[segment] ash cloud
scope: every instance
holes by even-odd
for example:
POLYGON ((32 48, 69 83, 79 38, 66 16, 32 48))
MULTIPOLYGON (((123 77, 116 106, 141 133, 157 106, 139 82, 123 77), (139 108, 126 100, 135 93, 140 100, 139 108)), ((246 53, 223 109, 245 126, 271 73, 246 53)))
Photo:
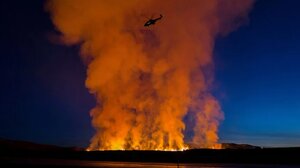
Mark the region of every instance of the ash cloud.
POLYGON ((97 100, 97 106, 91 110, 92 123, 96 131, 89 148, 91 150, 138 149, 169 150, 173 149, 177 150, 187 148, 183 133, 186 128, 183 118, 188 114, 192 115, 195 123, 188 125, 193 125, 194 136, 191 141, 199 147, 212 147, 218 143, 218 129, 219 123, 224 117, 218 101, 210 92, 210 86, 213 80, 213 73, 206 73, 209 67, 213 67, 212 56, 216 36, 226 34, 236 29, 240 24, 244 22, 253 3, 253 0, 191 0, 187 1, 179 0, 167 0, 163 1, 153 0, 130 0, 126 1, 118 0, 48 0, 45 9, 51 13, 52 20, 57 30, 63 34, 61 38, 66 45, 81 45, 81 52, 82 58, 87 64, 87 73, 86 86, 97 100), (144 16, 158 15, 163 14, 164 18, 148 28, 142 27, 147 20, 144 16))

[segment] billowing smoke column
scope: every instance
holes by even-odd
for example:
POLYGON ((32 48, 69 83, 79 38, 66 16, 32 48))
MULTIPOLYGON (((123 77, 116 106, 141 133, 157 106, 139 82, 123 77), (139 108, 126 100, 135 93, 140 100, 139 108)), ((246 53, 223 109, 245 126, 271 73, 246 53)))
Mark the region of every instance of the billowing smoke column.
POLYGON ((129 149, 144 150, 148 149, 155 150, 180 150, 186 148, 184 140, 184 132, 187 124, 182 120, 186 115, 190 115, 193 123, 193 133, 191 141, 199 147, 210 147, 218 143, 218 122, 224 118, 218 102, 210 92, 210 86, 213 79, 212 68, 212 52, 214 45, 214 40, 217 35, 224 34, 238 27, 245 18, 252 5, 252 0, 162 0, 52 0, 47 3, 46 8, 52 15, 52 19, 56 27, 62 34, 61 40, 68 45, 81 44, 81 54, 88 67, 87 72, 86 86, 97 99, 97 105, 90 113, 92 117, 92 123, 97 131, 91 141, 89 150, 116 150, 129 149), (145 17, 158 17, 161 13, 164 17, 154 25, 147 27, 142 26, 149 19, 145 17))

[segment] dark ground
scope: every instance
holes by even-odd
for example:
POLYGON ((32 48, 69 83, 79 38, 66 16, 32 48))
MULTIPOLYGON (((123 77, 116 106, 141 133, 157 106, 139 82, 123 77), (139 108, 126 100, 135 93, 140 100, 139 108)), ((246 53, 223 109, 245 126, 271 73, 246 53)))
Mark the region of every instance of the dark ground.
POLYGON ((86 166, 81 165, 82 161, 88 161, 91 163, 94 161, 107 161, 111 163, 118 162, 140 162, 144 163, 148 162, 157 163, 199 163, 204 164, 208 163, 219 164, 242 164, 285 165, 289 165, 300 166, 300 148, 258 148, 236 149, 224 149, 220 150, 204 149, 194 149, 181 152, 181 151, 176 152, 154 151, 100 151, 88 152, 78 148, 65 148, 48 145, 43 145, 26 142, 14 141, 0 140, 0 167, 7 166, 5 167, 18 166, 38 166, 42 163, 45 168, 47 162, 55 162, 56 167, 64 167, 66 163, 77 161, 81 168, 86 166))

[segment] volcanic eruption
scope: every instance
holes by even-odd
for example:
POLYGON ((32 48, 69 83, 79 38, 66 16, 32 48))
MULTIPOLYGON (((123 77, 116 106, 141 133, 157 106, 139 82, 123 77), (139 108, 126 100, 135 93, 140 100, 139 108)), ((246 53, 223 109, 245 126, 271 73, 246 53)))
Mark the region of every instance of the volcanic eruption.
POLYGON ((61 41, 67 45, 81 45, 80 55, 87 66, 86 86, 95 97, 97 101, 96 106, 90 112, 92 123, 96 131, 90 143, 89 150, 182 150, 188 148, 187 143, 192 143, 199 147, 212 147, 218 144, 218 130, 219 122, 224 118, 218 101, 211 93, 211 87, 213 80, 213 60, 212 53, 216 36, 225 35, 236 28, 245 21, 253 3, 252 0, 191 0, 187 1, 181 0, 126 0, 49 0, 46 5, 46 9, 50 12, 54 24, 61 35, 61 41), (164 18, 153 26, 147 27, 143 26, 146 20, 145 16, 158 16, 163 13, 164 18), (185 133, 188 128, 193 133, 185 133), (190 118, 188 121, 183 118, 190 118))

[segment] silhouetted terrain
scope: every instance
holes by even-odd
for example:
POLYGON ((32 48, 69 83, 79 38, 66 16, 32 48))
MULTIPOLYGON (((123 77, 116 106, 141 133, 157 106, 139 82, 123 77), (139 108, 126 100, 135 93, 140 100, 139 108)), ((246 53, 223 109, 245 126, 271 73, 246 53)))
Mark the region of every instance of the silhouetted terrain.
POLYGON ((41 144, 34 143, 25 141, 9 140, 1 139, 0 137, 0 151, 10 151, 8 152, 16 151, 24 151, 39 152, 43 151, 48 152, 54 151, 52 152, 61 151, 80 151, 84 150, 83 148, 73 147, 61 147, 53 145, 41 144))
POLYGON ((277 164, 300 165, 300 148, 261 148, 249 145, 226 144, 229 149, 216 150, 208 149, 193 149, 181 152, 182 151, 174 152, 152 151, 98 151, 88 152, 78 148, 65 148, 56 146, 37 144, 28 142, 18 141, 0 140, 0 165, 34 165, 40 162, 51 162, 51 160, 55 160, 55 162, 60 162, 64 163, 69 160, 84 161, 108 161, 131 162, 146 162, 169 163, 221 163, 256 164, 277 164))

